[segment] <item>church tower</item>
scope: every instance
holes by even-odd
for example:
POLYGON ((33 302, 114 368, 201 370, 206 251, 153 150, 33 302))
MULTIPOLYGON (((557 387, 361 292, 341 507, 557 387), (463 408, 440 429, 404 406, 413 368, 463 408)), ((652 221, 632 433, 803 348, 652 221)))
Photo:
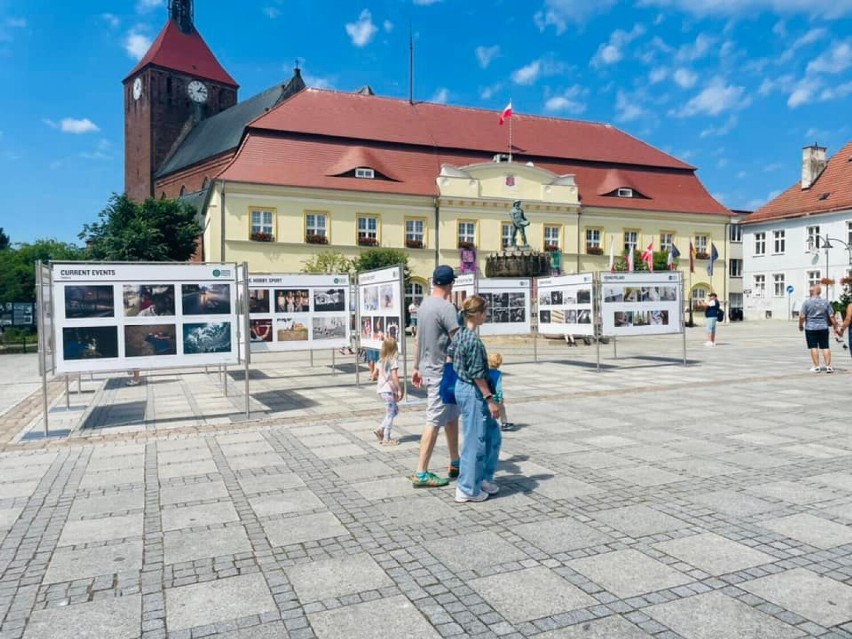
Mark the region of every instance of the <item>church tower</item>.
POLYGON ((147 53, 123 81, 125 116, 125 190, 130 198, 138 201, 154 196, 154 176, 185 128, 236 104, 238 85, 220 64, 194 26, 193 0, 169 0, 169 19, 147 53))

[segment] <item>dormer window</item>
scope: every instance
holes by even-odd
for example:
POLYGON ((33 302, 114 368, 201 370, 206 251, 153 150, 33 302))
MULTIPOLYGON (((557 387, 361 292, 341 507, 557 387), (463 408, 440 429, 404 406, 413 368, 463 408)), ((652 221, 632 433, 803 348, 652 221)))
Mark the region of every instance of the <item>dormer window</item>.
POLYGON ((634 192, 632 188, 619 188, 617 191, 617 196, 623 198, 630 198, 634 197, 634 192))
POLYGON ((355 169, 355 177, 363 179, 374 179, 375 175, 374 169, 360 167, 355 169))

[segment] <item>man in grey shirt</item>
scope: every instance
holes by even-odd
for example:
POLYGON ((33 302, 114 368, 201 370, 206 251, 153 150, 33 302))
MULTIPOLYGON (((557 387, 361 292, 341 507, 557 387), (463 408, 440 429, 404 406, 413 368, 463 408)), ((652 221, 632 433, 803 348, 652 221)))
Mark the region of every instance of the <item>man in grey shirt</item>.
POLYGON ((432 281, 434 288, 430 296, 423 300, 418 311, 418 328, 415 341, 414 368, 411 381, 416 388, 426 387, 427 396, 426 424, 421 438, 417 472, 409 478, 415 487, 439 487, 448 485, 448 479, 442 478, 428 471, 429 462, 437 440, 439 430, 444 427, 450 456, 449 474, 450 478, 458 476, 459 453, 458 442, 459 412, 456 404, 444 404, 440 397, 439 390, 451 337, 459 328, 457 311, 449 300, 455 278, 454 270, 448 265, 440 265, 434 270, 432 281))
POLYGON ((822 350, 826 373, 834 373, 831 363, 831 352, 829 346, 829 326, 836 328, 836 324, 833 310, 829 302, 821 296, 821 286, 815 285, 810 290, 810 297, 802 304, 799 315, 799 330, 805 332, 807 346, 810 350, 813 365, 810 371, 816 373, 822 372, 819 363, 819 351, 822 350))

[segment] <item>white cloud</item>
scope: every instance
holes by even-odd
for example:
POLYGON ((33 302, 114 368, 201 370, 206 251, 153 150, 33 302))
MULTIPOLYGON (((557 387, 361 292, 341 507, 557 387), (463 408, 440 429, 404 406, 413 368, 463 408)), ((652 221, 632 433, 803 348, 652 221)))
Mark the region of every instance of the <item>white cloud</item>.
POLYGON ((430 100, 430 102, 442 104, 446 104, 450 96, 448 88, 441 87, 435 92, 430 100))
POLYGON ((97 160, 110 160, 114 158, 111 152, 112 146, 108 139, 100 139, 94 151, 82 152, 78 155, 84 159, 97 160))
POLYGON ((580 114, 586 110, 586 104, 581 100, 588 94, 588 90, 579 85, 574 85, 565 91, 560 95, 553 96, 546 100, 545 105, 546 110, 552 112, 565 112, 573 114, 580 114))
POLYGON ((13 30, 22 29, 26 28, 27 24, 27 20, 24 18, 19 18, 11 17, 4 20, 0 21, 0 42, 9 42, 13 40, 13 30))
POLYGON ((686 89, 692 88, 696 83, 698 78, 697 74, 690 70, 685 68, 679 68, 673 73, 673 78, 677 85, 686 89))
POLYGON ((784 168, 784 164, 778 162, 774 162, 776 163, 771 163, 766 165, 763 169, 764 173, 769 173, 777 171, 784 168))
POLYGON ((614 64, 623 59, 624 55, 624 48, 631 42, 645 33, 645 27, 640 24, 636 24, 630 32, 619 29, 615 30, 610 36, 608 43, 601 44, 591 61, 592 66, 599 67, 614 64))
POLYGON ((485 87, 480 88, 479 95, 482 100, 491 100, 503 87, 502 83, 495 83, 495 84, 485 87))
POLYGON ((417 5, 426 6, 430 5, 435 4, 442 1, 443 0, 413 0, 413 4, 417 5))
POLYGON ((99 127, 87 118, 80 119, 70 118, 63 118, 59 123, 45 118, 44 123, 51 127, 59 130, 64 133, 81 134, 100 131, 99 127))
POLYGON ((679 48, 675 56, 676 60, 680 62, 691 62, 705 57, 711 51, 712 46, 715 42, 714 38, 703 33, 700 33, 692 44, 685 45, 679 48))
POLYGON ((117 28, 120 24, 120 19, 116 15, 109 13, 105 13, 100 16, 110 28, 117 28))
POLYGON ((376 26, 372 21, 371 13, 368 9, 364 9, 356 22, 346 24, 345 27, 346 32, 350 37, 354 46, 359 47, 365 47, 373 38, 379 29, 376 26))
POLYGON ((737 178, 740 179, 745 179, 747 176, 748 178, 748 173, 744 170, 742 170, 737 173, 737 178))
POLYGON ((616 113, 615 120, 621 122, 628 122, 636 120, 642 117, 646 114, 645 110, 641 107, 635 96, 630 96, 623 91, 619 91, 616 98, 616 113))
MULTIPOLYGON (((307 73, 302 69, 302 77, 308 87, 319 89, 333 89, 334 87, 333 79, 325 77, 317 76, 307 73)), ((289 68, 285 68, 285 71, 289 71, 289 68)))
POLYGON ((157 8, 163 6, 165 0, 138 0, 136 7, 138 12, 143 13, 157 8))
POLYGON ((482 46, 478 46, 475 51, 478 62, 481 68, 486 69, 494 59, 494 58, 498 56, 500 52, 500 47, 497 45, 488 47, 482 46))
POLYGON ((544 31, 548 26, 553 26, 558 34, 564 33, 569 23, 582 24, 594 15, 600 13, 605 13, 616 4, 616 0, 599 0, 595 1, 585 0, 545 0, 543 8, 535 14, 533 19, 540 31, 544 31))
POLYGON ((736 115, 731 115, 725 123, 717 127, 712 126, 705 129, 700 132, 700 138, 706 138, 712 136, 723 136, 728 134, 735 128, 738 123, 738 119, 736 115))
POLYGON ((713 79, 709 85, 698 94, 688 101, 686 105, 673 114, 682 117, 698 115, 718 115, 726 111, 733 111, 743 108, 749 104, 750 100, 745 94, 745 87, 726 84, 723 78, 718 77, 713 79))
POLYGON ((639 6, 672 7, 701 16, 711 15, 734 16, 744 15, 749 16, 762 12, 768 12, 786 14, 801 14, 831 18, 852 14, 852 0, 835 0, 831 2, 815 2, 811 0, 640 0, 639 6))
POLYGON ((6 18, 4 25, 11 28, 26 28, 27 24, 27 20, 24 18, 6 18))
POLYGON ((537 60, 517 70, 512 73, 512 81, 520 85, 530 85, 535 83, 541 72, 541 60, 537 60))
POLYGON ((389 33, 393 31, 394 26, 393 23, 389 20, 384 20, 383 24, 383 28, 385 32, 389 33))
POLYGON ((669 70, 664 67, 655 67, 649 74, 649 80, 652 84, 656 84, 663 81, 667 78, 669 74, 669 70))
POLYGON ((822 81, 818 78, 805 78, 796 83, 787 101, 787 105, 791 108, 796 108, 799 106, 810 103, 814 98, 817 93, 822 87, 822 81))
POLYGON ((273 19, 277 19, 281 14, 281 10, 276 7, 272 6, 268 6, 263 8, 263 12, 268 18, 273 19))
POLYGON ((834 85, 824 88, 820 93, 819 97, 820 101, 829 101, 843 98, 851 94, 852 94, 852 81, 839 85, 834 85))
POLYGON ((775 79, 765 78, 758 89, 758 94, 764 97, 776 91, 780 91, 785 92, 792 91, 795 84, 795 78, 790 74, 785 74, 775 79))
POLYGON ((153 42, 149 36, 141 33, 134 28, 127 35, 125 39, 124 47, 129 56, 139 61, 147 52, 150 48, 153 42))
POLYGON ((808 74, 836 74, 841 73, 852 66, 852 38, 843 42, 836 42, 824 53, 809 63, 806 70, 808 74))

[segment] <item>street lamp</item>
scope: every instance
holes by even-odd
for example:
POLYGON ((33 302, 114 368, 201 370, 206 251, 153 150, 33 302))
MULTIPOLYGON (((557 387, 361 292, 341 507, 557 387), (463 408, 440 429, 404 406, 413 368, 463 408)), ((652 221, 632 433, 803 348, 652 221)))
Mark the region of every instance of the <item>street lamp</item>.
MULTIPOLYGON (((838 238, 832 238, 826 235, 824 236, 817 235, 815 238, 816 244, 816 249, 824 248, 826 261, 825 278, 830 280, 829 273, 829 249, 834 248, 833 242, 838 242, 844 246, 848 254, 848 264, 852 265, 852 245, 838 238)), ((826 299, 830 299, 830 295, 828 289, 830 285, 826 285, 826 299)))

